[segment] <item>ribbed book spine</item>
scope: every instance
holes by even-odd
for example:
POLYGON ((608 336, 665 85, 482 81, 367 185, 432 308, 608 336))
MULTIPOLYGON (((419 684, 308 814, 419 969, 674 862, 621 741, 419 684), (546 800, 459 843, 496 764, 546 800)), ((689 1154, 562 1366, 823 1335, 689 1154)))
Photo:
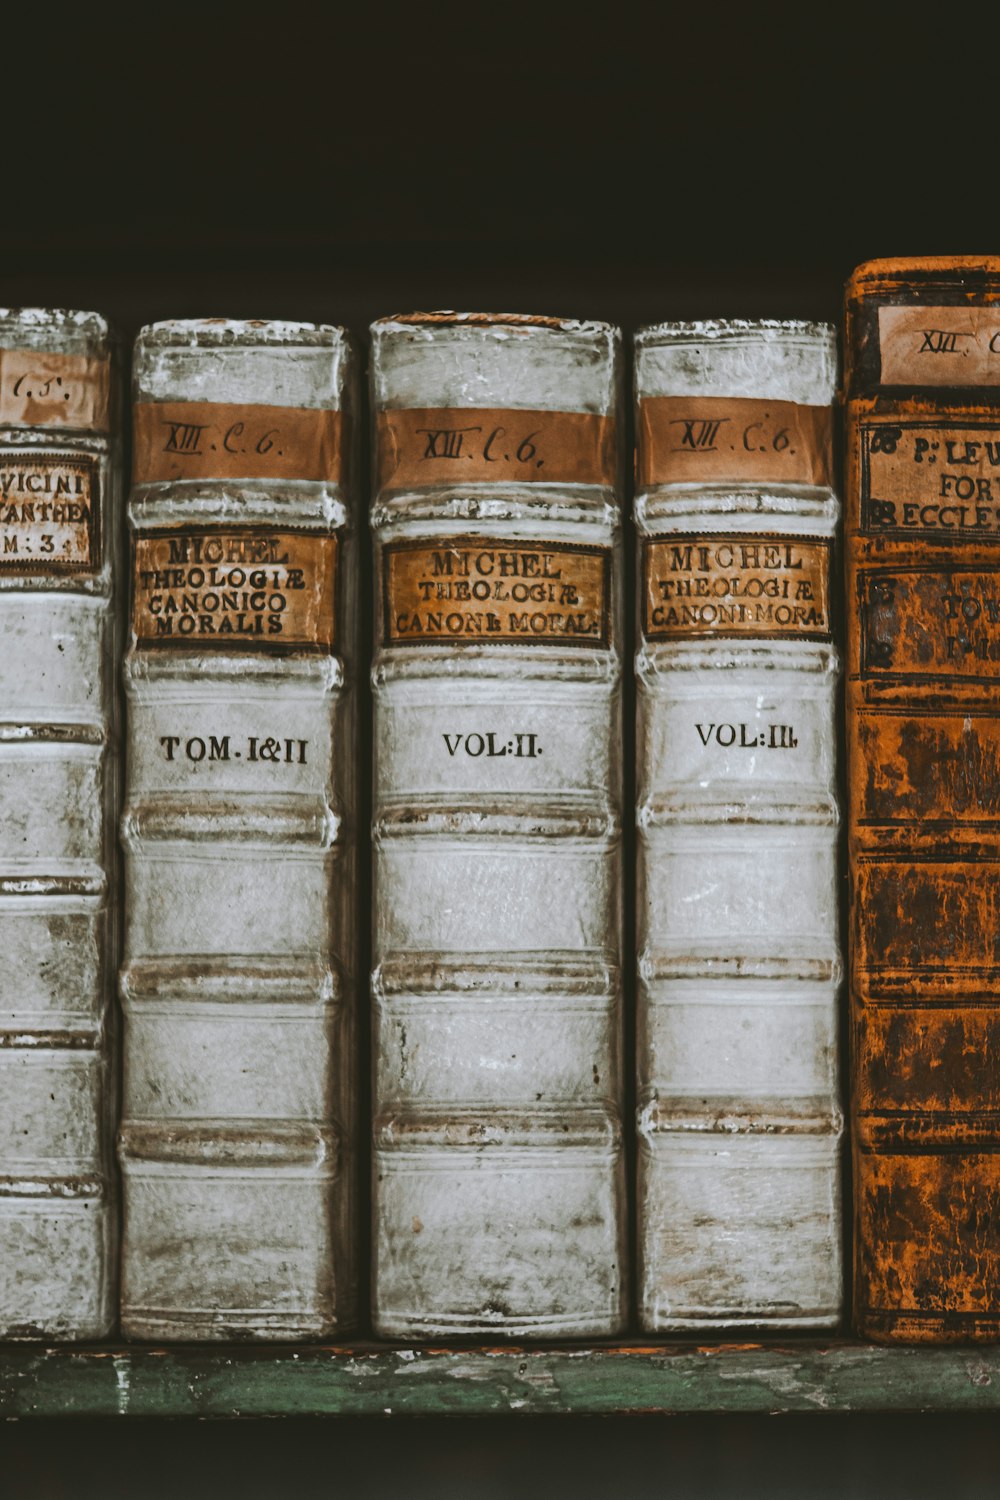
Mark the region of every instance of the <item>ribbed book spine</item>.
POLYGON ((621 1113, 619 476, 618 471, 619 337, 606 325, 533 318, 432 314, 384 320, 373 328, 373 393, 376 451, 375 865, 374 1323, 379 1334, 413 1337, 468 1333, 514 1337, 613 1334, 624 1326, 626 1279, 621 1113))
POLYGON ((216 320, 156 324, 141 332, 135 350, 130 639, 124 668, 129 722, 125 823, 127 918, 121 991, 125 1020, 124 1108, 119 1152, 124 1182, 122 1329, 132 1338, 316 1338, 350 1326, 356 1312, 354 977, 355 961, 355 574, 349 476, 352 358, 341 331, 327 326, 216 320))
POLYGON ((851 914, 851 1013, 855 1204, 855 1315, 864 1337, 940 1342, 1000 1336, 1000 761, 1000 258, 876 261, 858 268, 847 288, 848 771, 851 914))
POLYGON ((831 630, 832 556, 840 505, 831 486, 831 425, 836 367, 833 329, 801 323, 706 323, 653 326, 636 336, 638 482, 635 512, 639 539, 638 759, 639 899, 638 1133, 639 1308, 642 1327, 648 1331, 831 1327, 841 1313, 840 1143, 842 1120, 837 1094, 837 994, 841 980, 836 893, 838 808, 835 777, 835 694, 839 665, 831 630))
POLYGON ((0 661, 0 949, 4 958, 0 1015, 0 1338, 92 1339, 108 1334, 114 1323, 116 1196, 113 1185, 114 1032, 111 1002, 115 965, 115 822, 118 785, 114 599, 119 470, 111 348, 106 324, 95 314, 31 309, 0 312, 0 628, 5 646, 0 661))

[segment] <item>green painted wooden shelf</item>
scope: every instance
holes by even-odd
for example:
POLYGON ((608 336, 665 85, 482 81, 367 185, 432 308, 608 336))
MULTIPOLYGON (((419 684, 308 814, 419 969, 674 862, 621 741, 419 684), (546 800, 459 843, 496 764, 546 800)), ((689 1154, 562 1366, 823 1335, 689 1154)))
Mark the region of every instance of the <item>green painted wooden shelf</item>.
POLYGON ((1000 1408, 1000 1347, 907 1348, 810 1341, 781 1344, 560 1346, 520 1348, 405 1348, 363 1343, 346 1346, 172 1346, 56 1347, 24 1344, 0 1346, 0 1419, 40 1416, 246 1417, 334 1415, 411 1415, 528 1413, 725 1412, 984 1410, 1000 1408))

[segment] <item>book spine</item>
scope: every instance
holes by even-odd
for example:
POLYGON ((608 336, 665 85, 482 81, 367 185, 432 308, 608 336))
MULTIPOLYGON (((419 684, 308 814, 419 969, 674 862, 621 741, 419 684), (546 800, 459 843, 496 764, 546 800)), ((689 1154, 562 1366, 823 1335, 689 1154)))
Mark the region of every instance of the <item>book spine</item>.
POLYGON ((0 1008, 0 1338, 94 1339, 108 1334, 114 1325, 116 1208, 111 1147, 115 1111, 114 1028, 110 998, 115 966, 115 827, 118 784, 114 596, 120 470, 111 344, 104 320, 93 314, 28 309, 0 312, 0 627, 6 647, 0 660, 0 943, 4 956, 3 1004, 0 1008))
POLYGON ((605 325, 484 316, 418 315, 376 323, 373 332, 373 399, 378 473, 373 511, 377 590, 375 689, 375 913, 374 1324, 382 1336, 587 1336, 620 1332, 625 1318, 626 1258, 621 1114, 620 839, 620 485, 616 438, 620 385, 618 332, 605 325))
POLYGON ((1000 901, 1000 719, 997 708, 1000 650, 1000 259, 873 262, 858 269, 848 287, 847 513, 849 854, 851 902, 851 1017, 855 1200, 855 1318, 860 1334, 875 1339, 941 1342, 1000 1337, 1000 1246, 996 1231, 1000 1186, 1000 1042, 998 905, 1000 901))
POLYGON ((341 330, 311 324, 205 322, 156 324, 140 333, 135 358, 135 462, 130 506, 132 597, 126 672, 129 759, 125 815, 127 917, 121 990, 125 1019, 124 1113, 119 1152, 124 1181, 123 1330, 130 1337, 163 1339, 316 1338, 349 1328, 356 1314, 355 1113, 355 676, 356 572, 350 490, 353 358, 341 330))
POLYGON ((833 329, 797 324, 660 324, 637 335, 636 368, 638 481, 635 511, 640 548, 637 675, 639 1015, 637 1020, 639 1311, 644 1330, 830 1327, 842 1310, 839 1145, 843 1125, 837 1097, 837 994, 841 979, 836 896, 838 807, 835 778, 834 696, 839 667, 831 629, 831 564, 839 507, 831 482, 831 427, 836 365, 833 329))

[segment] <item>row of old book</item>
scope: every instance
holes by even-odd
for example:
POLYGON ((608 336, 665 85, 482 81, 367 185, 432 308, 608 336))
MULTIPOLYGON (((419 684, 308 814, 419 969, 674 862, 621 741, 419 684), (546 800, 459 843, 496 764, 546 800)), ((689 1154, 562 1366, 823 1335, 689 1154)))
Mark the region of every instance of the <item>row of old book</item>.
POLYGON ((0 1337, 318 1339, 357 1326, 360 1259, 372 1249, 372 1324, 380 1336, 595 1337, 627 1330, 633 1238, 639 1326, 648 1332, 833 1328, 843 1320, 840 906, 849 929, 855 1327, 867 1337, 937 1340, 1000 1335, 1000 260, 870 262, 849 283, 846 330, 846 593, 840 589, 834 424, 839 369, 834 329, 800 322, 666 323, 640 331, 634 344, 636 558, 625 562, 623 339, 611 325, 538 317, 416 313, 375 323, 371 343, 373 591, 372 1223, 362 1222, 358 938, 370 906, 359 890, 359 772, 371 749, 358 709, 361 546, 359 359, 342 329, 217 318, 143 328, 134 351, 132 423, 123 419, 114 345, 100 316, 39 310, 0 312, 0 941, 0 1337), (622 646, 625 594, 636 597, 636 868, 623 865, 623 772, 633 710, 622 646), (838 752, 839 602, 845 603, 847 755, 838 752), (840 901, 840 766, 846 765, 851 885, 840 901), (638 959, 622 948, 624 892, 634 888, 638 959), (633 1058, 622 1005, 637 974, 633 1058), (123 505, 120 454, 129 431, 133 482, 123 505), (624 1117, 634 1067, 636 1123, 624 1117))

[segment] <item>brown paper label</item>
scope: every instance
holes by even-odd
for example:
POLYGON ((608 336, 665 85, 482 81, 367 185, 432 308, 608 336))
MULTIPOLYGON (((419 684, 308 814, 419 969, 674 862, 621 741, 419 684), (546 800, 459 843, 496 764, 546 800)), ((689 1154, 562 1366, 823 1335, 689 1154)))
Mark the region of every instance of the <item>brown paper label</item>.
POLYGON ((937 422, 927 420, 863 424, 860 428, 861 456, 861 526, 865 532, 901 535, 916 532, 945 541, 956 534, 979 536, 992 541, 1000 537, 1000 424, 985 422, 937 422))
POLYGON ((637 441, 637 479, 640 486, 728 481, 787 483, 830 486, 832 469, 832 407, 810 406, 784 401, 693 396, 648 397, 639 402, 637 441))
POLYGON ((134 538, 132 621, 137 646, 237 650, 332 650, 335 639, 335 588, 337 544, 336 536, 252 527, 187 527, 139 534, 134 538))
POLYGON ((4 571, 25 574, 44 574, 92 571, 100 566, 99 471, 97 457, 20 449, 0 451, 0 566, 4 571))
POLYGON ((21 349, 0 349, 0 424, 51 426, 105 432, 109 429, 109 398, 110 376, 108 362, 80 356, 21 349))
POLYGON ((860 580, 861 672, 932 676, 995 683, 1000 676, 1000 577, 995 569, 971 564, 929 569, 874 568, 863 573, 860 580))
POLYGON ((342 471, 341 412, 327 409, 193 402, 138 403, 133 410, 133 479, 136 484, 166 482, 188 479, 283 479, 340 482, 342 471))
POLYGON ((494 483, 615 484, 615 426, 610 417, 589 413, 484 408, 408 409, 381 410, 376 418, 379 489, 489 482, 494 483))
POLYGON ((829 539, 764 537, 752 535, 678 535, 643 542, 643 630, 648 639, 680 639, 712 636, 817 639, 830 639, 830 575, 832 546, 829 539))
POLYGON ((910 306, 879 306, 878 319, 882 385, 961 386, 1000 384, 1000 306, 910 306))
POLYGON ((385 645, 448 645, 519 644, 606 647, 610 640, 610 553, 609 549, 467 536, 430 542, 389 544, 382 553, 383 640, 385 645))

